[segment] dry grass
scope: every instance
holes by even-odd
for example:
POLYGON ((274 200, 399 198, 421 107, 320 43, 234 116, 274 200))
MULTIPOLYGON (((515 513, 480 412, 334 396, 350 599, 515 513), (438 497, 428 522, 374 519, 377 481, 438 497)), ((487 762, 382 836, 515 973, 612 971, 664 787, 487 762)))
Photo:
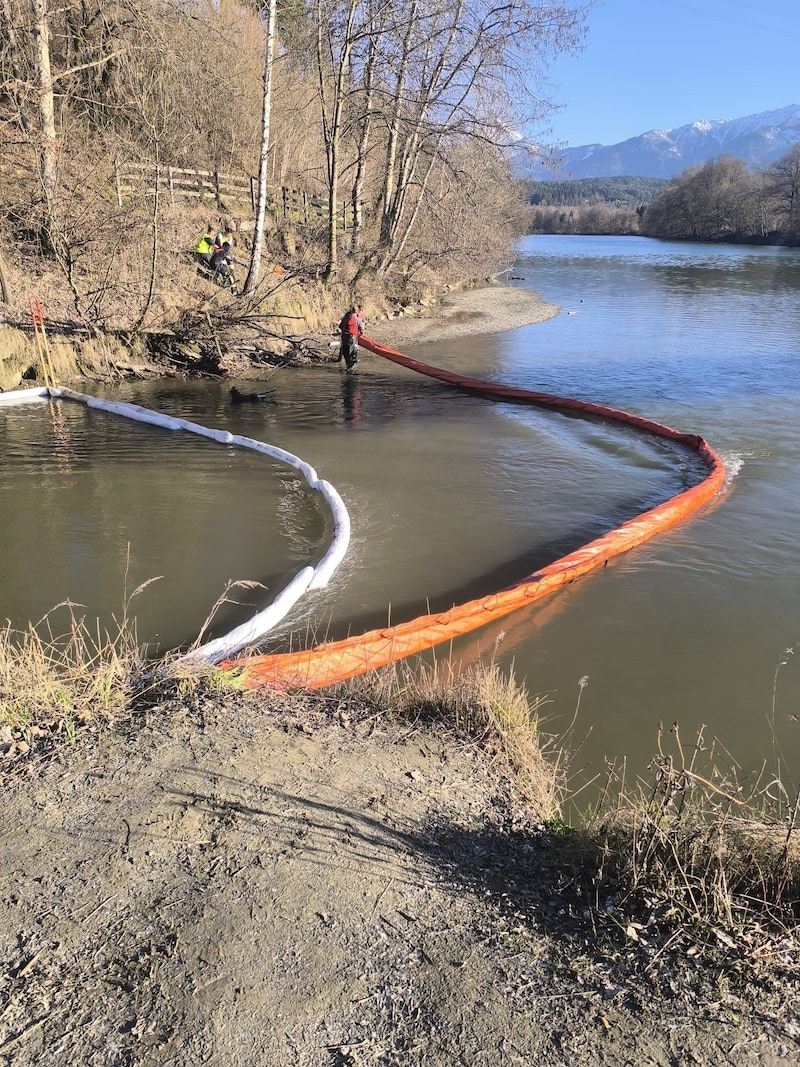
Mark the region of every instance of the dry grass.
POLYGON ((677 722, 667 734, 659 727, 655 754, 649 765, 650 779, 631 788, 625 781, 625 771, 608 764, 606 781, 585 826, 597 862, 595 884, 599 894, 605 885, 617 884, 626 898, 648 902, 677 922, 740 930, 756 928, 789 931, 794 941, 800 909, 800 840, 798 836, 800 792, 789 783, 775 734, 779 674, 795 650, 789 647, 779 659, 774 672, 772 699, 767 719, 771 726, 774 766, 768 774, 766 764, 757 775, 744 775, 736 762, 716 739, 708 743, 702 726, 690 746, 683 743, 677 722))
POLYGON ((8 625, 0 634, 0 756, 6 763, 32 752, 43 753, 63 744, 75 744, 79 728, 107 724, 127 715, 134 686, 142 678, 143 657, 136 643, 135 626, 124 613, 115 633, 90 630, 84 617, 76 615, 74 604, 66 602, 53 608, 41 622, 19 632, 8 625))
POLYGON ((728 753, 717 743, 706 745, 702 730, 690 748, 684 747, 676 724, 667 739, 659 734, 657 752, 650 765, 651 779, 631 786, 610 762, 605 783, 593 783, 598 794, 590 810, 565 825, 564 810, 577 811, 570 773, 575 754, 571 727, 559 736, 543 733, 543 699, 531 699, 515 679, 492 662, 457 673, 449 663, 413 669, 406 663, 349 684, 350 695, 380 711, 428 719, 445 719, 474 741, 507 772, 522 803, 554 833, 563 869, 572 871, 590 909, 603 921, 621 922, 626 935, 646 942, 645 930, 660 929, 659 938, 684 937, 690 929, 693 942, 707 936, 724 951, 735 947, 768 962, 774 952, 795 944, 800 893, 800 841, 797 828, 800 797, 792 797, 776 772, 746 785, 728 753))
POLYGON ((542 698, 531 699, 511 673, 505 675, 496 663, 479 664, 464 671, 456 671, 448 661, 413 667, 403 661, 363 680, 355 679, 349 687, 358 698, 392 714, 429 720, 446 720, 459 732, 479 740, 488 757, 505 766, 519 796, 539 820, 546 822, 558 817, 567 791, 566 760, 556 738, 542 732, 542 698))
POLYGON ((670 752, 660 732, 656 754, 650 765, 651 779, 631 789, 610 765, 606 784, 586 826, 598 858, 596 886, 620 886, 627 897, 665 901, 676 920, 736 926, 747 922, 755 915, 793 923, 800 893, 800 842, 797 835, 798 798, 792 802, 778 777, 762 775, 749 785, 741 781, 727 754, 715 742, 707 746, 702 728, 689 750, 683 746, 677 724, 672 727, 670 752))

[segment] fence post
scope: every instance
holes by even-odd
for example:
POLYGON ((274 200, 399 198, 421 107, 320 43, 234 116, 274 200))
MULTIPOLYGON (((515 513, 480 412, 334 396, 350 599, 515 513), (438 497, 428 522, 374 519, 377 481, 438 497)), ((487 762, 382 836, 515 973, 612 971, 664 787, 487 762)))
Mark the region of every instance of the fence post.
POLYGON ((174 194, 174 190, 173 169, 171 165, 168 168, 168 174, 167 176, 170 204, 173 208, 175 203, 174 194))
POLYGON ((214 175, 215 192, 216 200, 216 206, 221 212, 223 208, 221 196, 219 173, 215 166, 214 175))

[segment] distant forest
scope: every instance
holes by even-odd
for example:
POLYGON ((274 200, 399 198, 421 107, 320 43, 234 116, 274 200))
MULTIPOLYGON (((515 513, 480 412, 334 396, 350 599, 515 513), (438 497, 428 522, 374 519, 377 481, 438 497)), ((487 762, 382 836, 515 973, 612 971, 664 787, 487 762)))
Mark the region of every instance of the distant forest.
POLYGON ((541 181, 527 180, 523 182, 527 202, 532 205, 556 207, 607 204, 622 208, 636 208, 651 201, 659 190, 667 183, 667 179, 628 176, 556 181, 541 181))
POLYGON ((783 157, 763 170, 749 170, 745 162, 728 154, 691 167, 670 180, 635 177, 619 177, 550 182, 522 181, 524 196, 530 211, 528 233, 636 235, 673 239, 793 245, 800 245, 800 142, 783 157))
POLYGON ((522 182, 524 199, 532 207, 529 233, 641 235, 640 223, 647 206, 667 183, 666 179, 630 176, 582 179, 571 181, 542 181, 526 180, 522 182))

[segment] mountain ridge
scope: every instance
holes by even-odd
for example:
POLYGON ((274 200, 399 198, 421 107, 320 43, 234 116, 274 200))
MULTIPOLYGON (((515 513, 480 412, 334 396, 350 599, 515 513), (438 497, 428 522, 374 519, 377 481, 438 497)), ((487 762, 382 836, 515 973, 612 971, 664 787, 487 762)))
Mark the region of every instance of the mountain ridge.
POLYGON ((520 177, 542 180, 577 180, 585 178, 628 176, 671 178, 693 165, 702 163, 726 153, 742 159, 752 168, 769 165, 786 154, 800 139, 800 105, 788 105, 780 108, 734 119, 698 120, 673 129, 653 129, 608 147, 599 143, 563 149, 555 166, 547 160, 538 146, 530 145, 515 159, 515 169, 520 177))

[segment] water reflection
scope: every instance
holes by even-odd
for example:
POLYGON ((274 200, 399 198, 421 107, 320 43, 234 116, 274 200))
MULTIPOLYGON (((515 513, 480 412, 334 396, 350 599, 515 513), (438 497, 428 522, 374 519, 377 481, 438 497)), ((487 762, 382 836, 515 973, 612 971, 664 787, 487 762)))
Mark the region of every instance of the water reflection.
POLYGON ((342 408, 345 422, 356 428, 362 423, 362 392, 357 377, 352 374, 345 373, 342 377, 342 408))

